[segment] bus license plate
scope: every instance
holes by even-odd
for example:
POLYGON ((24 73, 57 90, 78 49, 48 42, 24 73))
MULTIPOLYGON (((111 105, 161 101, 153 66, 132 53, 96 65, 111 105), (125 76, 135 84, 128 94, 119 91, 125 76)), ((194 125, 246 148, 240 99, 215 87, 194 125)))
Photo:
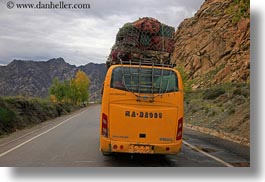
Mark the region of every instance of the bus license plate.
POLYGON ((152 153, 152 151, 150 147, 150 146, 139 145, 135 145, 134 147, 133 145, 133 152, 136 153, 141 153, 145 154, 148 153, 152 153))

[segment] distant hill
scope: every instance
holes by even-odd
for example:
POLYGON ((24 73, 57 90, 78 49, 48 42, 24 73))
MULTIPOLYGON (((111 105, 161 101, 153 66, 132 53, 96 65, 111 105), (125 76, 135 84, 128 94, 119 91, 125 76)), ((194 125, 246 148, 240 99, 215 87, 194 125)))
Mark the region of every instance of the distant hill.
POLYGON ((100 90, 105 77, 106 72, 106 68, 105 64, 101 64, 89 63, 83 66, 78 67, 65 62, 63 58, 55 58, 47 61, 36 61, 14 60, 6 66, 0 66, 0 96, 12 96, 19 95, 28 96, 47 97, 49 94, 49 88, 52 82, 52 81, 56 76, 60 81, 67 80, 74 77, 75 73, 79 70, 84 71, 89 77, 91 81, 90 88, 89 87, 90 95, 90 101, 101 100, 100 90))

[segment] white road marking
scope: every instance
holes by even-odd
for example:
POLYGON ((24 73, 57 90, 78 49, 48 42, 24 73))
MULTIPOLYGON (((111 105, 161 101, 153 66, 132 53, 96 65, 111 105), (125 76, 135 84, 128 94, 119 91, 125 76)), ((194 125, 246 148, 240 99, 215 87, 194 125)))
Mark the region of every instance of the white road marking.
POLYGON ((46 126, 43 126, 37 129, 23 135, 13 140, 7 142, 0 145, 0 147, 2 147, 11 143, 15 142, 28 136, 29 135, 30 135, 36 132, 46 128, 50 126, 48 125, 44 125, 46 126))
POLYGON ((82 112, 71 117, 65 120, 51 128, 37 135, 22 143, 8 150, 7 151, 0 154, 0 158, 13 151, 32 141, 35 139, 36 139, 45 134, 53 130, 63 124, 78 116, 84 112, 88 110, 85 110, 83 111, 82 112))
POLYGON ((203 151, 195 146, 194 146, 183 140, 183 143, 192 149, 193 149, 202 154, 212 159, 213 159, 218 162, 228 167, 234 167, 234 166, 224 161, 223 160, 216 157, 208 153, 203 151))
POLYGON ((40 130, 42 128, 38 129, 37 129, 28 133, 25 134, 15 139, 5 143, 1 144, 0 147, 4 146, 19 140, 27 136, 40 130))

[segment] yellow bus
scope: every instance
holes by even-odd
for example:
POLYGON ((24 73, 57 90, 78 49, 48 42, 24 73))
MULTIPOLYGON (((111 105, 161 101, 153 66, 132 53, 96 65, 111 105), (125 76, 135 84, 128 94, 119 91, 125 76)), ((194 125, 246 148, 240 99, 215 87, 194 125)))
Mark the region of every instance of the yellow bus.
POLYGON ((102 94, 102 102, 100 124, 100 150, 104 155, 108 155, 112 153, 131 153, 154 154, 176 154, 181 150, 182 142, 183 118, 183 85, 180 73, 173 68, 152 64, 152 66, 148 65, 131 65, 120 64, 110 66, 105 77, 102 94))

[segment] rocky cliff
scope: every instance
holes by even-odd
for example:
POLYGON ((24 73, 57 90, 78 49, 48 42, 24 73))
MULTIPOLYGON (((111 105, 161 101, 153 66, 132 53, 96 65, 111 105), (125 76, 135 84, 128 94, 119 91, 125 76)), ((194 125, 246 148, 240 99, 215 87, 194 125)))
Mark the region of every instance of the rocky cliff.
POLYGON ((67 80, 74 77, 75 73, 79 70, 84 71, 89 77, 91 81, 89 91, 90 89, 90 100, 99 100, 101 87, 105 76, 106 70, 105 64, 99 64, 89 63, 83 66, 76 67, 75 65, 71 65, 65 62, 63 58, 59 58, 41 62, 39 61, 31 61, 15 60, 6 66, 0 66, 0 96, 13 96, 17 95, 30 96, 47 97, 49 94, 49 88, 52 82, 52 81, 56 76, 60 81, 67 80))
POLYGON ((218 137, 226 136, 223 138, 244 144, 249 145, 250 139, 250 37, 250 4, 249 0, 206 0, 193 17, 184 20, 179 26, 175 34, 175 47, 171 61, 176 64, 182 75, 185 87, 185 124, 193 127, 191 128, 202 128, 209 134, 217 133, 218 137))
POLYGON ((190 81, 192 89, 200 88, 227 82, 248 82, 250 75, 250 19, 249 0, 228 0, 224 1, 220 0, 206 0, 197 12, 194 17, 184 20, 179 26, 175 34, 175 38, 176 42, 174 51, 172 61, 176 63, 178 68, 182 69, 185 73, 188 81, 190 81))

